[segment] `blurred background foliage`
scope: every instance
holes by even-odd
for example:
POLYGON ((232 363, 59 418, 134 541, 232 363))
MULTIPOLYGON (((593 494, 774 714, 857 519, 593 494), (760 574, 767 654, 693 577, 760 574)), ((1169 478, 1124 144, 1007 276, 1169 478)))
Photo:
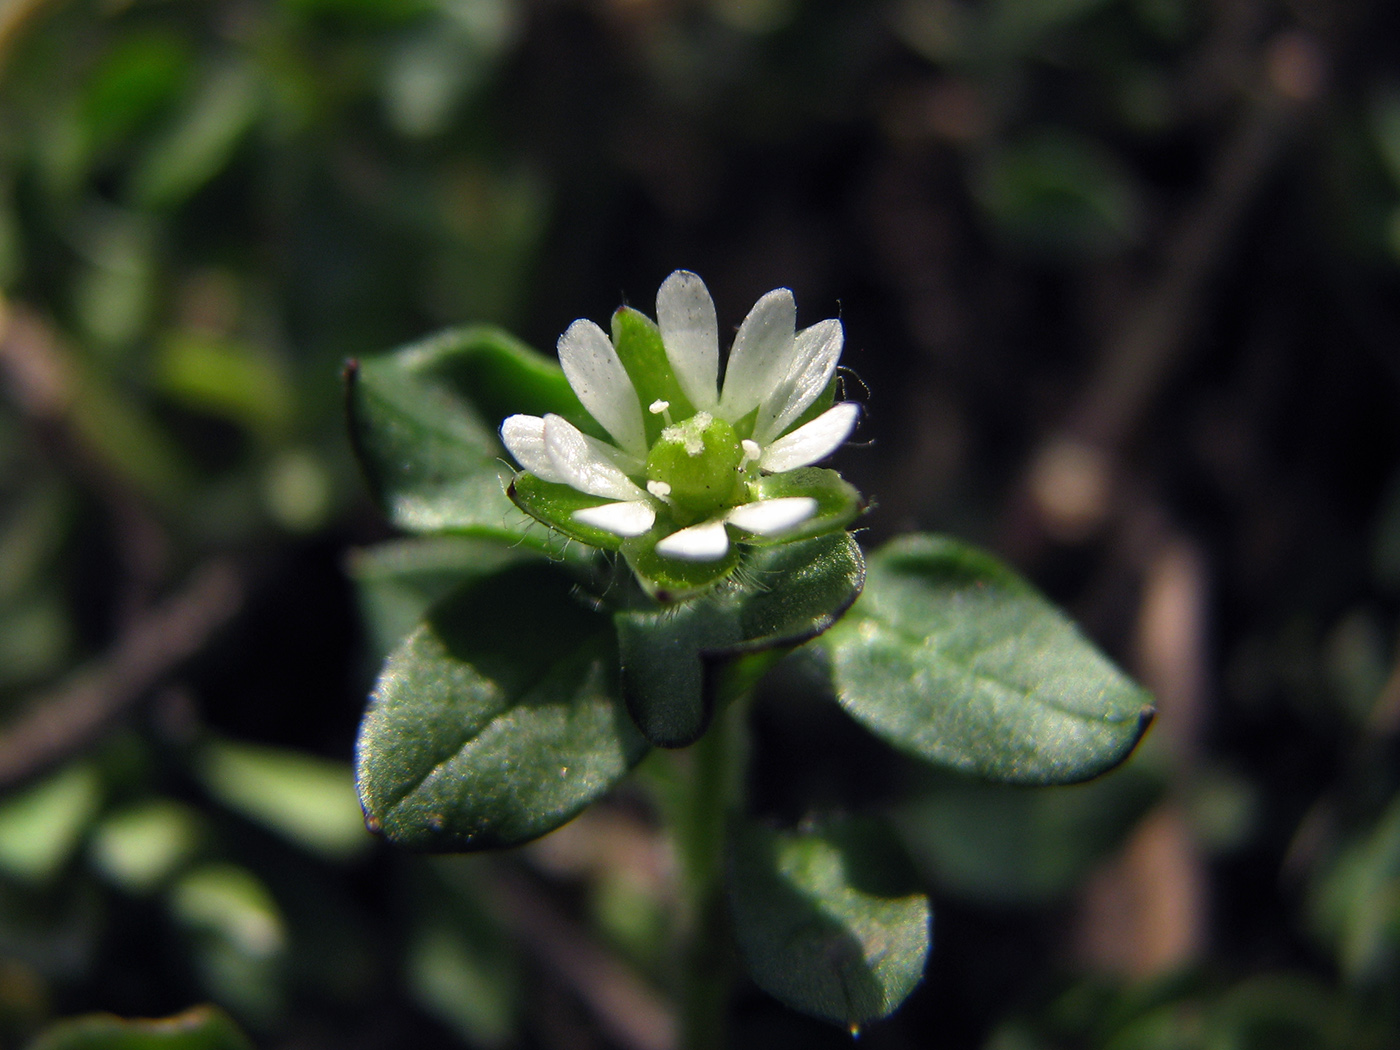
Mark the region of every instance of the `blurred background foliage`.
MULTIPOLYGON (((935 898, 934 955, 925 984, 899 1015, 861 1035, 870 1044, 1023 1050, 1392 1047, 1400 1043, 1400 411, 1400 11, 1378 0, 8 0, 0 8, 0 290, 0 1046, 22 1046, 56 1018, 97 1010, 150 1017, 217 1002, 264 1047, 669 1047, 673 871, 648 795, 635 787, 534 846, 497 859, 393 856, 363 832, 348 772, 354 729, 379 658, 425 605, 483 555, 470 542, 393 540, 360 484, 342 434, 339 367, 453 322, 495 321, 545 350, 572 319, 649 299, 672 268, 700 271, 731 326, 763 290, 792 286, 807 320, 843 316, 852 389, 868 391, 869 421, 837 465, 875 500, 868 539, 915 527, 956 532, 1010 556, 1160 697, 1159 725, 1124 770, 1077 789, 1018 790, 929 777, 820 701, 802 653, 778 669, 755 709, 755 798, 762 813, 792 821, 818 809, 892 816, 935 898)), ((840 1046, 849 1038, 738 987, 734 1046, 840 1046)))

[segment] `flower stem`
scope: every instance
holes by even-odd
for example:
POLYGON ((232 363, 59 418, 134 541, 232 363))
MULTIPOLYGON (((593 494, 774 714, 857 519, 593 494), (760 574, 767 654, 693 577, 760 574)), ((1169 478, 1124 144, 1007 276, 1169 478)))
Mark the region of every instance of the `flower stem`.
POLYGON ((747 703, 736 702, 718 716, 707 734, 688 750, 671 755, 674 775, 666 804, 674 836, 684 908, 683 928, 680 932, 680 983, 678 1001, 681 1050, 721 1050, 725 1046, 729 997, 733 978, 734 952, 723 887, 725 830, 728 820, 741 801, 747 703))

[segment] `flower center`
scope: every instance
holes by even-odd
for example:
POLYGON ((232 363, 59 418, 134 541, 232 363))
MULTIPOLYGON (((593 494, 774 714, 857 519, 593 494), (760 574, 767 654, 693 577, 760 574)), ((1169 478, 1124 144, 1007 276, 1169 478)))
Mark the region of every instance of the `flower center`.
POLYGON ((670 487, 667 497, 673 508, 686 518, 702 519, 719 509, 741 501, 743 494, 743 453, 739 439, 729 423, 706 412, 699 412, 685 421, 665 428, 649 452, 646 463, 646 475, 649 480, 670 487))

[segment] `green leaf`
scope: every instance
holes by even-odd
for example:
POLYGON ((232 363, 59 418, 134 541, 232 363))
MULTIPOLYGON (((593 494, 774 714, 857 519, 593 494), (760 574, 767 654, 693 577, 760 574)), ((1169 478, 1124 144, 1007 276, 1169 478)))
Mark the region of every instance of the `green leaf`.
POLYGON ((749 972, 762 989, 793 1008, 813 1016, 854 1027, 892 1013, 920 982, 931 941, 931 908, 897 846, 881 826, 868 821, 847 820, 792 833, 775 832, 750 823, 736 827, 731 834, 727 884, 737 940, 749 972))
POLYGON ((214 740, 198 756, 198 775, 212 794, 231 809, 313 851, 331 859, 345 859, 366 849, 373 842, 364 832, 362 814, 356 800, 351 769, 343 764, 293 750, 214 740))
POLYGON ((368 822, 396 843, 420 850, 453 851, 503 847, 531 839, 558 827, 612 787, 647 750, 620 704, 615 677, 616 657, 608 619, 576 598, 573 579, 554 564, 534 563, 509 568, 498 575, 472 583, 440 602, 387 660, 359 733, 357 780, 368 822))
POLYGON ((40 1035, 28 1050, 253 1050, 252 1044, 225 1013, 216 1007, 204 1004, 168 1018, 128 1020, 105 1014, 90 1015, 59 1022, 40 1035))
POLYGON ((1395 797, 1371 830, 1346 845, 1315 881, 1308 901, 1312 929, 1330 945, 1343 972, 1357 984, 1379 984, 1394 977, 1396 960, 1400 955, 1400 796, 1395 797))
POLYGON ((197 973, 210 993, 242 1015, 267 1024, 285 1005, 285 964, 288 946, 288 931, 281 909, 265 884, 248 869, 229 863, 207 863, 182 875, 169 894, 169 910, 187 933, 197 973))
POLYGON ((53 878, 72 854, 101 803, 102 785, 95 769, 86 763, 74 763, 5 801, 0 807, 0 872, 28 881, 43 882, 53 878))
POLYGON ((749 684, 767 665, 744 666, 738 658, 771 651, 774 659, 784 651, 825 631, 855 601, 864 580, 864 560, 854 538, 842 533, 748 552, 734 576, 702 596, 657 609, 625 611, 615 614, 624 695, 634 720, 651 743, 667 747, 687 746, 703 735, 718 704, 749 684))
POLYGON ((1146 770, 1137 759, 1113 776, 1074 786, 1039 789, 950 778, 897 808, 893 818, 912 857, 937 887, 969 900, 996 905, 1043 905, 1070 891, 1093 865, 1118 846, 1131 828, 1161 793, 1161 778, 1146 770))
POLYGON ((432 604, 470 580, 494 574, 509 565, 540 557, 536 551, 465 537, 444 535, 389 541, 371 548, 352 551, 347 559, 347 571, 357 585, 360 609, 378 656, 383 658, 421 621, 432 604))
POLYGON ((448 331, 384 357, 347 368, 347 395, 352 441, 371 485, 395 525, 411 532, 452 531, 525 544, 541 550, 557 549, 563 542, 517 508, 505 493, 514 472, 498 439, 499 422, 512 413, 558 413, 588 432, 602 435, 575 396, 557 365, 495 328, 478 326, 448 331))
POLYGON ((95 831, 90 855, 95 866, 111 881, 134 894, 145 894, 157 888, 193 855, 199 844, 201 833, 199 813, 189 807, 169 799, 151 799, 108 816, 95 831))
POLYGON ((892 744, 930 762, 994 780, 1022 784, 1062 784, 1088 780, 1123 762, 1145 731, 1154 713, 1149 697, 1081 636, 1072 623, 1020 578, 988 554, 946 538, 919 534, 894 541, 873 555, 863 599, 821 643, 829 652, 838 700, 852 716, 892 744))
POLYGON ((170 129, 153 144, 131 176, 130 196, 142 207, 158 209, 180 205, 223 170, 257 118, 260 104, 258 76, 252 70, 236 64, 213 69, 199 91, 195 92, 187 108, 170 129))

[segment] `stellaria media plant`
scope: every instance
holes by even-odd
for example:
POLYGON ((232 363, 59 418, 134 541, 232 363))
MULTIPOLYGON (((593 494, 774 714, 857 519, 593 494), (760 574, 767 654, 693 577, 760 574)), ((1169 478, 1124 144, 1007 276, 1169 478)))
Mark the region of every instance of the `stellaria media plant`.
POLYGON ((861 407, 838 398, 842 324, 833 318, 798 330, 793 293, 781 288, 761 297, 741 325, 722 368, 715 308, 700 277, 677 270, 659 288, 656 321, 627 306, 613 313, 610 335, 588 319, 574 322, 559 340, 557 363, 492 327, 459 328, 346 370, 351 434, 362 465, 391 522, 421 539, 400 542, 365 593, 382 631, 396 635, 361 727, 357 750, 359 793, 371 828, 407 849, 446 852, 512 847, 557 829, 620 782, 654 747, 671 750, 664 774, 649 777, 678 855, 685 915, 678 925, 678 1003, 685 1047, 722 1046, 730 942, 756 982, 795 1010, 855 1027, 893 1012, 921 980, 932 932, 930 905, 879 814, 812 815, 797 828, 775 828, 746 814, 741 763, 747 700, 763 674, 799 646, 809 673, 821 676, 814 703, 830 697, 866 730, 915 759, 986 780, 1023 785, 1073 784, 1111 770, 1131 752, 1152 718, 1151 700, 1025 582, 987 553, 945 536, 907 534, 866 556, 849 531, 865 502, 835 471, 817 466, 850 438, 861 407))

